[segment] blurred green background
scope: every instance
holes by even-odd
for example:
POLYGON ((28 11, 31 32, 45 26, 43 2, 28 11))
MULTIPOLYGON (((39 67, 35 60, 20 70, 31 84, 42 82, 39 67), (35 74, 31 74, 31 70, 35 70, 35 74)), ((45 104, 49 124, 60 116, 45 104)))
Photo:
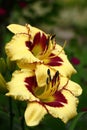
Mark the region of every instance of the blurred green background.
POLYGON ((11 74, 14 69, 14 66, 11 71, 7 66, 7 68, 3 68, 4 61, 2 60, 2 56, 6 61, 6 55, 4 49, 5 44, 9 41, 12 36, 12 35, 6 28, 6 26, 12 23, 20 24, 24 25, 28 23, 39 28, 43 30, 47 33, 54 34, 56 34, 56 41, 61 45, 63 45, 66 40, 67 44, 65 48, 66 54, 67 54, 69 59, 78 72, 77 74, 72 76, 72 80, 75 81, 81 85, 83 89, 83 93, 79 98, 80 101, 78 107, 78 115, 70 121, 65 125, 61 120, 52 118, 50 115, 45 116, 45 117, 39 126, 33 127, 27 127, 24 122, 23 115, 26 105, 23 101, 23 103, 17 101, 11 100, 12 99, 6 97, 2 94, 0 94, 0 130, 12 130, 11 127, 10 123, 12 120, 13 126, 13 130, 66 130, 87 130, 87 0, 0 0, 0 71, 7 81, 11 78, 7 76, 11 74), (12 106, 14 111, 10 111, 12 106), (9 116, 13 114, 12 118, 9 116))

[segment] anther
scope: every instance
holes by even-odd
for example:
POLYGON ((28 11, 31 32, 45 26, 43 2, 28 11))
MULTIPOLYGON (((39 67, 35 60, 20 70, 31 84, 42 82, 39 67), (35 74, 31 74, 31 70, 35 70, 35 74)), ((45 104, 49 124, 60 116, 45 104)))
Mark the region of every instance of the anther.
POLYGON ((51 36, 51 40, 53 40, 53 37, 54 39, 56 35, 54 34, 51 36))
POLYGON ((47 72, 48 75, 50 75, 50 69, 48 69, 47 72))
POLYGON ((51 80, 50 69, 49 70, 48 68, 47 73, 49 77, 50 82, 51 80))
POLYGON ((58 70, 55 74, 55 77, 58 77, 59 76, 59 72, 58 70))

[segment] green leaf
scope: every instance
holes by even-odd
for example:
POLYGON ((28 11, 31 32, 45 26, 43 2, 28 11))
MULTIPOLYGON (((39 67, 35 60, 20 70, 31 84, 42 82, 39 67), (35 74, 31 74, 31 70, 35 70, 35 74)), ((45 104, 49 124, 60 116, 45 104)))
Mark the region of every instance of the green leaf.
POLYGON ((67 130, 74 130, 76 125, 78 121, 81 117, 84 113, 85 115, 85 112, 80 112, 73 120, 70 124, 69 129, 67 130))
POLYGON ((7 89, 6 82, 4 78, 0 72, 0 94, 3 94, 1 93, 5 94, 8 90, 7 89))

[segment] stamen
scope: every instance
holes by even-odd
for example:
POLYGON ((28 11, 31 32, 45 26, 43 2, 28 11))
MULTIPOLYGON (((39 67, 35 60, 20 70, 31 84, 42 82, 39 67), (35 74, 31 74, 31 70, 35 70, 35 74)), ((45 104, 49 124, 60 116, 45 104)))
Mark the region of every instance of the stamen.
POLYGON ((45 47, 44 54, 45 54, 48 48, 49 43, 49 39, 47 37, 46 45, 46 49, 45 47))
POLYGON ((50 69, 49 70, 48 68, 47 73, 49 77, 50 82, 51 80, 50 69))
POLYGON ((50 75, 50 69, 48 69, 47 72, 48 75, 50 75))
POLYGON ((51 36, 51 40, 53 40, 54 39, 56 35, 54 34, 52 35, 51 36))
POLYGON ((50 80, 47 78, 46 81, 47 86, 49 83, 48 81, 50 80))
POLYGON ((58 79, 59 74, 59 70, 58 72, 57 70, 55 74, 52 79, 51 76, 50 69, 48 69, 47 72, 48 76, 46 80, 46 85, 44 90, 43 93, 42 93, 39 95, 38 96, 41 100, 46 99, 46 98, 51 96, 57 91, 59 84, 60 83, 58 79), (58 80, 58 81, 57 82, 57 80, 58 80))
POLYGON ((56 79, 59 75, 59 71, 58 70, 55 74, 56 79))
POLYGON ((65 41, 61 50, 58 54, 59 55, 64 49, 67 43, 66 41, 65 41))
POLYGON ((57 56, 57 58, 59 54, 62 53, 62 52, 64 49, 67 43, 66 41, 65 41, 63 46, 61 50, 60 49, 59 53, 49 57, 52 58, 53 58, 57 56))

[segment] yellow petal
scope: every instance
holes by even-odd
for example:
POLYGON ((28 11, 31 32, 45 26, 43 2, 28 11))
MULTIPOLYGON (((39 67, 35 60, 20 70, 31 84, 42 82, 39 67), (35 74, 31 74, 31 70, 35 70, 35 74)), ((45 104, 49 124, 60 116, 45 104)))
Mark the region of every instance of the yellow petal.
POLYGON ((21 63, 20 63, 22 67, 22 63, 24 65, 25 62, 26 64, 27 62, 26 67, 29 62, 30 63, 35 62, 40 60, 35 57, 34 56, 28 49, 25 44, 25 43, 28 39, 28 36, 24 34, 18 34, 14 36, 10 42, 6 44, 6 48, 5 46, 6 52, 7 54, 10 59, 11 60, 15 61, 13 60, 19 60, 21 63))
POLYGON ((22 100, 36 100, 36 97, 34 95, 33 96, 31 92, 28 92, 30 91, 26 88, 25 83, 24 81, 26 77, 29 77, 34 75, 32 71, 24 70, 18 70, 20 71, 16 71, 13 73, 11 81, 10 80, 7 84, 7 88, 9 92, 5 95, 10 96, 11 96, 15 99, 22 100))
POLYGON ((66 55, 62 53, 61 54, 60 52, 59 57, 61 57, 62 61, 63 59, 62 65, 53 67, 51 67, 58 71, 64 76, 70 77, 73 73, 76 73, 76 71, 72 65, 69 61, 66 55))
POLYGON ((68 123, 66 122, 72 118, 77 115, 77 109, 78 99, 72 95, 69 91, 63 90, 62 93, 65 97, 67 100, 67 104, 63 104, 65 105, 62 107, 57 108, 59 107, 51 107, 46 105, 47 108, 49 112, 52 116, 56 118, 60 118, 64 123, 68 123))
POLYGON ((77 96, 81 95, 82 91, 82 89, 80 85, 72 81, 65 77, 62 77, 61 75, 60 80, 60 84, 58 88, 59 91, 61 89, 65 86, 66 89, 70 91, 73 95, 77 96))
POLYGON ((21 60, 19 61, 18 59, 17 63, 18 67, 22 69, 22 68, 25 69, 34 70, 36 67, 37 62, 32 63, 28 63, 24 61, 26 60, 21 60))
POLYGON ((29 103, 26 109, 25 114, 25 120, 27 125, 29 126, 33 126, 38 125, 44 116, 47 112, 45 108, 43 107, 44 106, 37 102, 32 102, 30 103, 29 103))
POLYGON ((15 24, 11 24, 6 27, 12 32, 16 34, 19 33, 27 33, 28 32, 26 27, 21 25, 15 24))
POLYGON ((54 48, 53 53, 59 55, 61 53, 65 54, 64 49, 63 51, 63 47, 58 44, 56 44, 55 49, 54 48))
POLYGON ((63 61, 61 66, 53 67, 54 68, 60 72, 63 76, 68 76, 69 77, 74 73, 76 73, 76 71, 72 65, 69 61, 66 54, 65 53, 63 49, 60 45, 56 44, 55 48, 52 52, 56 55, 60 57, 61 57, 61 58, 63 61))
POLYGON ((32 37, 33 36, 38 32, 43 32, 43 31, 37 28, 32 26, 29 24, 25 25, 25 26, 17 24, 9 24, 11 25, 7 26, 8 29, 15 34, 20 33, 27 33, 28 35, 28 28, 30 30, 29 33, 29 35, 30 33, 32 37))

